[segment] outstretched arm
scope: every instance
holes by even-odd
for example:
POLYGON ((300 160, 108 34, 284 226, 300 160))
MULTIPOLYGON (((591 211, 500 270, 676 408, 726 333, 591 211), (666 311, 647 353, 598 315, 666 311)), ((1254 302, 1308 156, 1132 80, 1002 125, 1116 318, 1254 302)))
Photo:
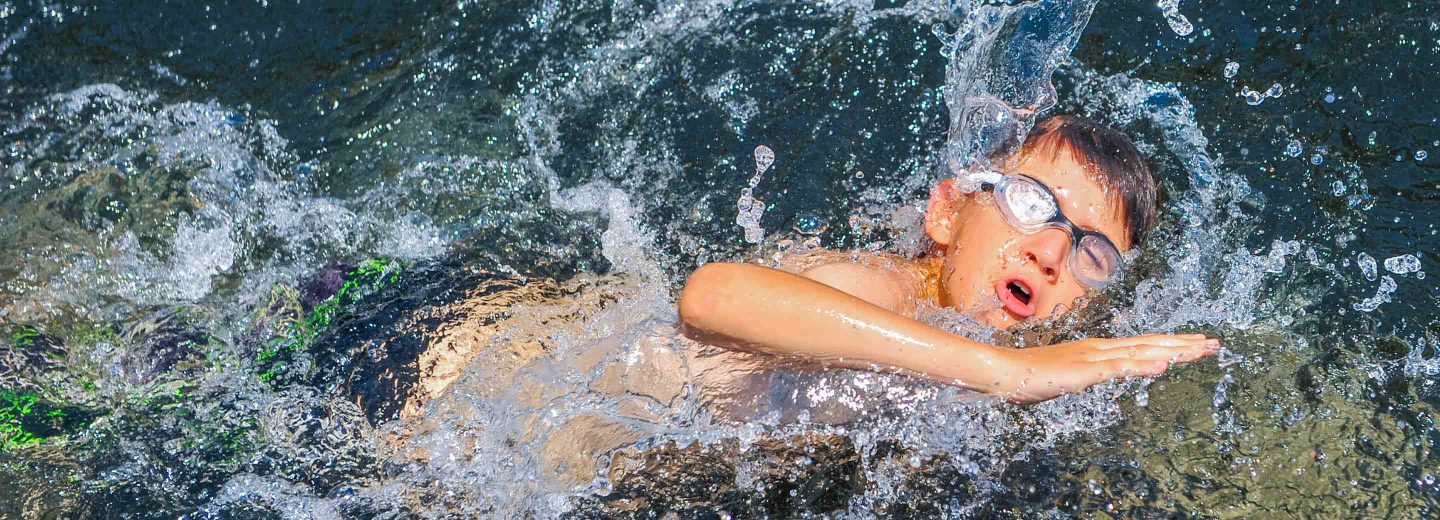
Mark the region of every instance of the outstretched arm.
POLYGON ((705 265, 694 273, 681 294, 679 307, 686 334, 696 339, 727 348, 801 357, 852 368, 903 370, 942 382, 1005 397, 1018 402, 1040 401, 1085 388, 1099 382, 1120 377, 1161 374, 1171 362, 1191 361, 1212 353, 1218 344, 1199 335, 1179 336, 1160 335, 1108 340, 1086 340, 1053 346, 1019 350, 994 347, 937 329, 891 310, 901 303, 889 301, 883 281, 854 288, 879 305, 806 277, 755 265, 719 263, 705 265))

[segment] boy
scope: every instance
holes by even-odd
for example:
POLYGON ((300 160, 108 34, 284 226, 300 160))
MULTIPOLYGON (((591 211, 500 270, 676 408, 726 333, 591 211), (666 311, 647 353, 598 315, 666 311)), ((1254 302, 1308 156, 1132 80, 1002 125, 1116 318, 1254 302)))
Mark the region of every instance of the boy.
POLYGON ((1220 342, 1199 334, 1171 335, 1158 334, 1116 339, 1088 339, 1037 348, 1011 349, 982 344, 914 320, 918 302, 927 301, 968 313, 1001 330, 1026 319, 1059 315, 1073 308, 1080 297, 1117 280, 1123 267, 1121 252, 1140 245, 1155 224, 1160 187, 1153 173, 1125 135, 1081 117, 1059 116, 1040 121, 1017 153, 999 162, 1000 170, 971 176, 984 189, 963 192, 951 178, 933 188, 924 219, 925 232, 936 243, 934 254, 917 260, 834 262, 811 267, 797 274, 748 264, 715 263, 702 266, 687 280, 678 307, 687 336, 730 349, 803 357, 841 367, 904 371, 1022 403, 1046 400, 1118 377, 1159 375, 1172 363, 1193 361, 1217 352, 1220 342))

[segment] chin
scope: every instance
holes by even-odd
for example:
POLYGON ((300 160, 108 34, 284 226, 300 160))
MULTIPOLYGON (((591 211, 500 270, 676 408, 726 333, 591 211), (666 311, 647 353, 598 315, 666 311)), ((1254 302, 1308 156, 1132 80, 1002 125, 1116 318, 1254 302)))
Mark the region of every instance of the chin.
POLYGON ((982 320, 985 324, 1000 330, 1004 330, 1019 324, 1022 320, 1002 308, 993 308, 982 314, 982 320))

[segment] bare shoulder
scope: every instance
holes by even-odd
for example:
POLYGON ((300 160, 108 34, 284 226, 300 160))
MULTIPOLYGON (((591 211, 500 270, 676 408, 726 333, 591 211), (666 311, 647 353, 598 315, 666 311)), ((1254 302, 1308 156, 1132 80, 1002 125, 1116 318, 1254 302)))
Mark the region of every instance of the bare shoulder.
POLYGON ((929 272, 926 262, 914 260, 891 254, 862 251, 843 252, 816 249, 788 255, 781 259, 780 268, 827 285, 892 311, 910 314, 913 310, 915 301, 926 297, 929 272))

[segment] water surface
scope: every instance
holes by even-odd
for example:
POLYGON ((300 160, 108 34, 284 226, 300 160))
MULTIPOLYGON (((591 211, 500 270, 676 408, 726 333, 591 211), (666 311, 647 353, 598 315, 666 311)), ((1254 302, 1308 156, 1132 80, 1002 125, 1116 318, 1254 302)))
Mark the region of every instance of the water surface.
MULTIPOLYGON (((1192 30, 1150 3, 1100 2, 1089 16, 1087 2, 1053 2, 1085 28, 1055 72, 1056 112, 1082 113, 1125 129, 1156 160, 1171 196, 1164 226, 1131 278, 1074 326, 1087 335, 1198 329, 1224 338, 1233 354, 1150 381, 1121 382, 1031 408, 992 403, 903 380, 855 373, 794 376, 810 403, 738 419, 715 416, 704 393, 607 388, 607 367, 632 367, 620 381, 646 380, 640 354, 673 348, 673 292, 696 265, 818 244, 837 249, 914 250, 913 207, 947 169, 955 82, 952 38, 970 10, 943 2, 421 2, 412 4, 238 1, 218 5, 0 2, 0 249, 11 259, 0 264, 0 517, 230 518, 549 516, 966 516, 1428 516, 1436 505, 1437 289, 1424 277, 1436 259, 1437 94, 1427 81, 1440 51, 1436 6, 1421 3, 1185 2, 1177 7, 1192 30), (495 329, 524 351, 457 367, 450 387, 426 394, 424 354, 440 342, 489 341, 495 329), (758 252, 735 221, 736 201, 755 171, 755 146, 772 147, 776 159, 753 190, 768 241, 758 252), (896 391, 860 420, 825 417, 879 388, 896 391)), ((1034 27, 996 40, 1022 45, 1034 27)), ((1041 328, 1000 342, 1050 336, 1041 328)))

